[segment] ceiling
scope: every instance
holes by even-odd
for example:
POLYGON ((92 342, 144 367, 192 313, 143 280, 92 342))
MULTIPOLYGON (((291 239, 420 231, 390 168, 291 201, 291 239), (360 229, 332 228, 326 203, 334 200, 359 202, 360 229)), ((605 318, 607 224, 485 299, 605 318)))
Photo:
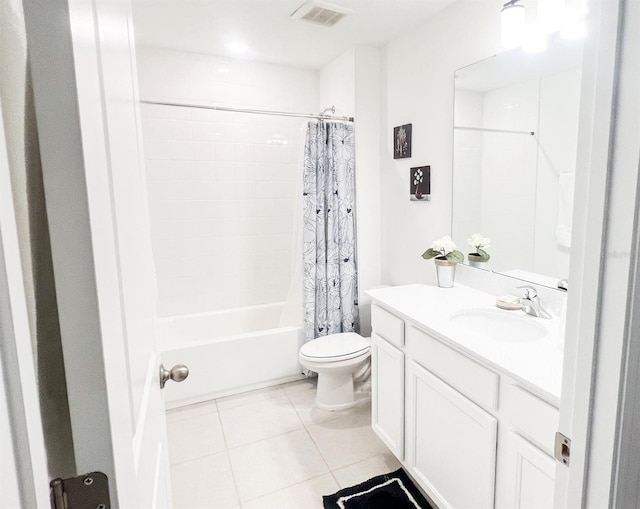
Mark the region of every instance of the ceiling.
POLYGON ((137 44, 141 46, 150 46, 232 57, 236 57, 307 68, 319 69, 356 44, 382 47, 454 2, 454 0, 328 0, 333 4, 354 11, 332 27, 325 27, 293 19, 289 16, 306 0, 134 0, 134 22, 137 44))

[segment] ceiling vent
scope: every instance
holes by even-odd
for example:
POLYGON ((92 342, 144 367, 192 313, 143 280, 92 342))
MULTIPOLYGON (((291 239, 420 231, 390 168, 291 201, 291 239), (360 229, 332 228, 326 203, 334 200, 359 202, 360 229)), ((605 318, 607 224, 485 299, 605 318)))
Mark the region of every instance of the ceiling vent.
POLYGON ((344 17, 352 12, 351 10, 337 5, 316 0, 310 0, 302 5, 295 11, 291 15, 292 18, 308 22, 327 27, 333 26, 344 17))

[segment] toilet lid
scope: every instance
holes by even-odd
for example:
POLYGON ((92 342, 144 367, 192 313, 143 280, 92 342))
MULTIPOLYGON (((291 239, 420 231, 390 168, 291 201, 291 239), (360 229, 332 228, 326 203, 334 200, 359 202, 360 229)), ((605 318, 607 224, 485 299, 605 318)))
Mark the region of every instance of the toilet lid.
POLYGON ((370 348, 370 343, 357 333, 339 333, 318 338, 304 344, 299 352, 306 357, 313 358, 335 358, 349 356, 363 352, 370 348))

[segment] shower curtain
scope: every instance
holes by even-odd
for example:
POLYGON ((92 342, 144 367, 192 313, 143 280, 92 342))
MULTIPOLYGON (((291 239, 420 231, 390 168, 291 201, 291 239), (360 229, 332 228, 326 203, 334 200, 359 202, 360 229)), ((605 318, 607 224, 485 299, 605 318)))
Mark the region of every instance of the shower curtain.
POLYGON ((303 313, 305 337, 307 341, 330 334, 359 331, 358 292, 356 258, 355 199, 355 153, 353 124, 322 121, 308 123, 305 146, 303 174, 303 313))

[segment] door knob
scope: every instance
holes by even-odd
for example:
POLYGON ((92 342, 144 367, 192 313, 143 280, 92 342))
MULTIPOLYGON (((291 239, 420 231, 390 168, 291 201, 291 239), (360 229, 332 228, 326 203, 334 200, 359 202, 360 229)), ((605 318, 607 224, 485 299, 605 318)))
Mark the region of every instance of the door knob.
POLYGON ((174 367, 169 370, 167 369, 161 364, 159 372, 160 384, 161 389, 163 389, 167 381, 170 380, 177 382, 181 382, 185 380, 189 375, 189 371, 188 367, 182 364, 175 365, 174 367))

